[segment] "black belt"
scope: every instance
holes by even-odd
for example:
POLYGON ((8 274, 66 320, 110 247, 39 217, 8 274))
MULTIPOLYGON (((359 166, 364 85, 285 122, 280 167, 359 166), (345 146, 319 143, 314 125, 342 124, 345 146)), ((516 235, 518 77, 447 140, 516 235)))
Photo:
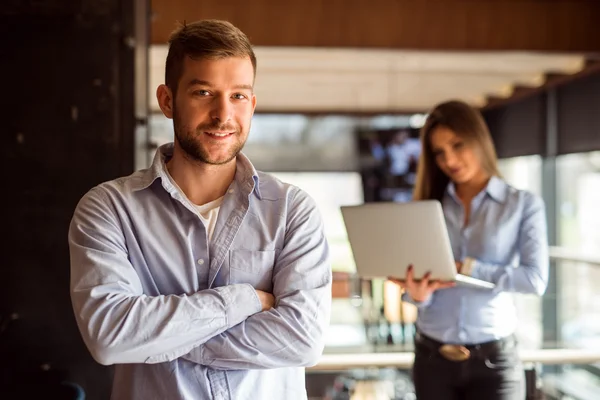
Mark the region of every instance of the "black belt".
POLYGON ((415 345, 425 347, 439 354, 445 358, 452 361, 464 361, 470 358, 485 358, 492 354, 496 353, 502 350, 510 349, 516 347, 516 339, 513 335, 497 340, 476 344, 448 344, 440 342, 417 331, 415 335, 415 345))

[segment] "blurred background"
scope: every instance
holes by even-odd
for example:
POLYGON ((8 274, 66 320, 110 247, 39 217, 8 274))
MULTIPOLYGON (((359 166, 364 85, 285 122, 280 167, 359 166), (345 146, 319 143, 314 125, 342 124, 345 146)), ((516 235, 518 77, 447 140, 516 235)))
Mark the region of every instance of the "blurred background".
POLYGON ((498 151, 502 174, 512 185, 539 193, 546 201, 551 251, 551 280, 543 298, 515 295, 520 317, 519 338, 527 357, 529 399, 600 399, 600 341, 600 1, 521 0, 439 1, 387 0, 255 0, 251 2, 227 0, 7 0, 0 7, 0 64, 4 90, 1 102, 3 205, 7 238, 2 241, 4 260, 0 277, 0 396, 18 386, 22 398, 109 399, 112 369, 94 363, 80 339, 70 305, 67 230, 76 202, 92 186, 148 166, 157 146, 173 139, 172 123, 161 114, 155 99, 155 88, 163 81, 167 38, 180 22, 209 18, 227 19, 243 30, 256 47, 258 66, 255 91, 259 102, 245 151, 257 167, 303 188, 318 201, 333 251, 334 283, 334 310, 322 365, 307 370, 307 390, 311 399, 414 399, 408 372, 415 310, 400 302, 398 290, 382 281, 365 281, 357 277, 339 206, 376 201, 405 201, 410 199, 419 149, 417 136, 429 108, 441 101, 460 98, 479 108, 488 123, 498 151))

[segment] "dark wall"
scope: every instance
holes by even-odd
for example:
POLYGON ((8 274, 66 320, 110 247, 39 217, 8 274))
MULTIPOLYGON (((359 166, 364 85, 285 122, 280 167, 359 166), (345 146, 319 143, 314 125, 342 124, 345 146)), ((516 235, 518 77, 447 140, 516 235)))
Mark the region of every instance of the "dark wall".
POLYGON ((502 158, 540 154, 544 153, 545 149, 546 127, 546 97, 543 93, 508 105, 487 111, 484 115, 495 143, 498 156, 502 158))
POLYGON ((588 73, 566 82, 505 105, 483 110, 483 114, 494 140, 499 157, 503 158, 532 155, 556 155, 600 150, 600 69, 596 67, 588 73), (546 139, 549 131, 556 135, 557 148, 549 154, 546 139), (548 121, 553 121, 550 127, 548 121))
POLYGON ((557 118, 559 135, 558 140, 558 154, 564 154, 600 150, 600 72, 576 81, 557 90, 557 118))
POLYGON ((3 395, 11 388, 19 387, 19 398, 70 398, 64 393, 55 397, 51 395, 63 378, 72 381, 85 388, 87 399, 105 399, 109 397, 111 370, 94 363, 81 341, 73 316, 69 295, 69 260, 67 238, 68 226, 76 203, 85 192, 101 182, 133 171, 133 88, 133 51, 125 39, 133 34, 133 1, 106 0, 88 1, 40 1, 5 1, 0 9, 2 92, 0 103, 3 221, 7 238, 2 240, 3 256, 0 278, 0 398, 18 398, 3 395))

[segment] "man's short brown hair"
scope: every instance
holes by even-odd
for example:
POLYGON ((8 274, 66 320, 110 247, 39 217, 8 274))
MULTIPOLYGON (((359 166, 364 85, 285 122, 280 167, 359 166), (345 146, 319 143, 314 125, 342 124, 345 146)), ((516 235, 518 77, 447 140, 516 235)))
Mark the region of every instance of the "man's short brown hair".
POLYGON ((165 82, 175 96, 179 81, 183 73, 183 66, 186 56, 195 59, 220 59, 230 57, 249 57, 256 75, 256 58, 250 42, 246 35, 239 29, 229 22, 220 20, 202 20, 191 23, 185 23, 171 34, 165 70, 165 82))

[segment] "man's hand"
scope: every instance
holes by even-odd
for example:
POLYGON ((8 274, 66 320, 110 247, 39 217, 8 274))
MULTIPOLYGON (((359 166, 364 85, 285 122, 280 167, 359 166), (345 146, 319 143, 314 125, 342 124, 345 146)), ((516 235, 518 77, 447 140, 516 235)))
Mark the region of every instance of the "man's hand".
POLYGON ((275 303, 275 299, 273 295, 269 293, 259 290, 255 290, 258 296, 262 306, 262 311, 267 311, 274 307, 275 303))
POLYGON ((430 280, 430 273, 428 273, 420 280, 415 280, 414 277, 413 266, 408 266, 406 278, 403 280, 391 277, 388 279, 405 289, 413 300, 417 302, 424 302, 430 297, 433 292, 439 289, 449 288, 455 286, 455 282, 444 282, 437 280, 430 280))

